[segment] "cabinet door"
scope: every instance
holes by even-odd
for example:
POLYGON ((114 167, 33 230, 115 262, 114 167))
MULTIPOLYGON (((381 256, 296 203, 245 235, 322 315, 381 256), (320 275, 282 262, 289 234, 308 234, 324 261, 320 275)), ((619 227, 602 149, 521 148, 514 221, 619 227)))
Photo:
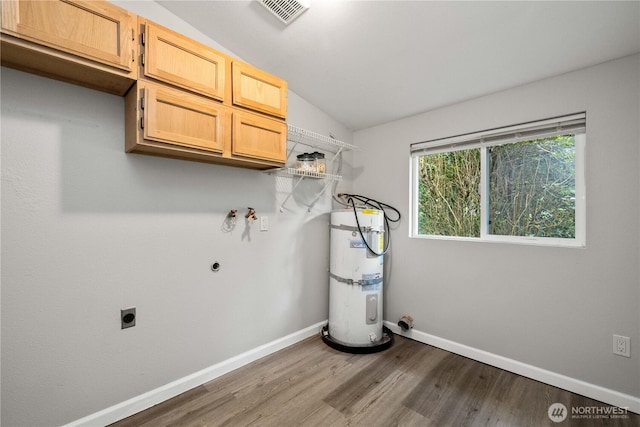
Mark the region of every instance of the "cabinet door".
POLYGON ((270 161, 280 164, 284 164, 286 160, 286 151, 287 125, 283 122, 267 118, 257 115, 245 112, 234 111, 233 116, 232 156, 237 156, 270 161))
POLYGON ((150 22, 145 22, 144 27, 144 48, 143 69, 144 75, 214 99, 223 100, 225 83, 225 68, 226 58, 221 54, 205 45, 199 43, 179 34, 150 22))
POLYGON ((242 62, 235 61, 232 63, 233 87, 233 104, 282 118, 286 118, 287 110, 287 82, 279 78, 257 68, 242 62))
POLYGON ((144 139, 178 146, 194 148, 222 154, 225 146, 229 144, 231 133, 230 129, 231 113, 227 108, 217 102, 208 100, 195 95, 157 85, 147 83, 142 86, 144 88, 143 111, 142 117, 144 139))
POLYGON ((133 51, 134 43, 136 16, 125 10, 104 1, 52 0, 46 1, 2 0, 2 31, 20 38, 124 70, 132 70, 135 55, 133 51))

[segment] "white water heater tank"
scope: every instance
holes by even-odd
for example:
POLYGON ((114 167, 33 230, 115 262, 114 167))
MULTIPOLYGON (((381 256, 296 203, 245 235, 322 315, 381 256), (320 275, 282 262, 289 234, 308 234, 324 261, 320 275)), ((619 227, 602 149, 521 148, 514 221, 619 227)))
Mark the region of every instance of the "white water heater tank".
POLYGON ((342 209, 331 212, 330 257, 330 288, 328 332, 331 340, 347 346, 359 347, 377 345, 383 338, 383 256, 374 254, 368 249, 365 243, 378 254, 382 254, 384 247, 384 215, 382 211, 374 209, 356 209, 357 219, 353 209, 342 209))

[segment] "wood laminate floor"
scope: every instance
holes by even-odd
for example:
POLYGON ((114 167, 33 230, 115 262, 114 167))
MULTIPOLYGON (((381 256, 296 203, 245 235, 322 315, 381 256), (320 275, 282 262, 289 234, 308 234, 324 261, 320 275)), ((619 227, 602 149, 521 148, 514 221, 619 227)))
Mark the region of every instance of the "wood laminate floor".
POLYGON ((581 426, 640 426, 640 416, 631 413, 608 416, 613 409, 608 405, 396 335, 394 346, 377 354, 352 355, 329 348, 318 335, 291 346, 112 425, 116 427, 145 426, 391 426, 581 426), (559 423, 552 422, 548 414, 549 406, 561 402, 567 409, 566 419, 559 423), (573 408, 583 413, 572 415, 573 408))

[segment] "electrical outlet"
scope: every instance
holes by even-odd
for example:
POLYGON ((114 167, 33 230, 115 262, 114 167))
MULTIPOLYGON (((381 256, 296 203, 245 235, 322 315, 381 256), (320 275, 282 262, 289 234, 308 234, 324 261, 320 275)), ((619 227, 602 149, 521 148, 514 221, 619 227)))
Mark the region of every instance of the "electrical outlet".
POLYGON ((269 218, 266 216, 261 216, 260 219, 260 231, 268 231, 269 229, 269 218))
POLYGON ((613 354, 620 355, 626 357, 630 357, 630 338, 628 337, 617 335, 613 335, 613 354))

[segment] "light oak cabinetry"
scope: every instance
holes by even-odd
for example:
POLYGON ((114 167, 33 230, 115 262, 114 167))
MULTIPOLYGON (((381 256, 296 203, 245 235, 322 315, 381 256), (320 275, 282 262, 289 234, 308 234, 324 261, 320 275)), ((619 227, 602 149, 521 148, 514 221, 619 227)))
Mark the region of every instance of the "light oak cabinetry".
POLYGON ((287 85, 285 81, 175 32, 105 1, 59 0, 34 1, 20 0, 1 0, 1 51, 2 65, 104 91, 125 96, 125 151, 259 169, 282 167, 286 161, 286 115, 287 85))
POLYGON ((286 161, 287 126, 283 120, 286 116, 286 82, 254 67, 238 62, 226 55, 148 20, 139 18, 141 56, 138 82, 126 97, 126 151, 130 152, 261 169, 269 169, 283 166, 286 161))
POLYGON ((259 169, 268 169, 283 165, 286 159, 286 145, 287 125, 281 121, 234 109, 212 100, 160 84, 139 80, 125 97, 125 147, 127 152, 146 154, 259 169))
POLYGON ((125 93, 137 77, 135 33, 137 16, 110 3, 101 1, 55 0, 43 1, 3 0, 1 15, 1 50, 2 65, 121 95, 125 93))
POLYGON ((222 54, 206 46, 147 20, 140 18, 141 46, 142 53, 140 63, 141 67, 140 76, 155 79, 178 87, 183 89, 222 101, 225 94, 226 70, 227 58, 222 54))
POLYGON ((232 141, 231 152, 232 156, 267 161, 270 166, 282 166, 286 161, 287 131, 287 127, 286 123, 243 111, 234 109, 233 114, 232 141))
POLYGON ((234 61, 232 64, 233 88, 233 105, 239 106, 272 115, 281 118, 286 118, 287 112, 287 82, 262 70, 245 63, 234 61))
POLYGON ((192 94, 150 82, 139 81, 125 97, 126 131, 126 151, 159 153, 159 149, 164 148, 174 151, 176 156, 183 148, 188 152, 193 150, 204 151, 203 156, 212 153, 222 154, 230 139, 230 127, 231 111, 221 104, 192 94))

